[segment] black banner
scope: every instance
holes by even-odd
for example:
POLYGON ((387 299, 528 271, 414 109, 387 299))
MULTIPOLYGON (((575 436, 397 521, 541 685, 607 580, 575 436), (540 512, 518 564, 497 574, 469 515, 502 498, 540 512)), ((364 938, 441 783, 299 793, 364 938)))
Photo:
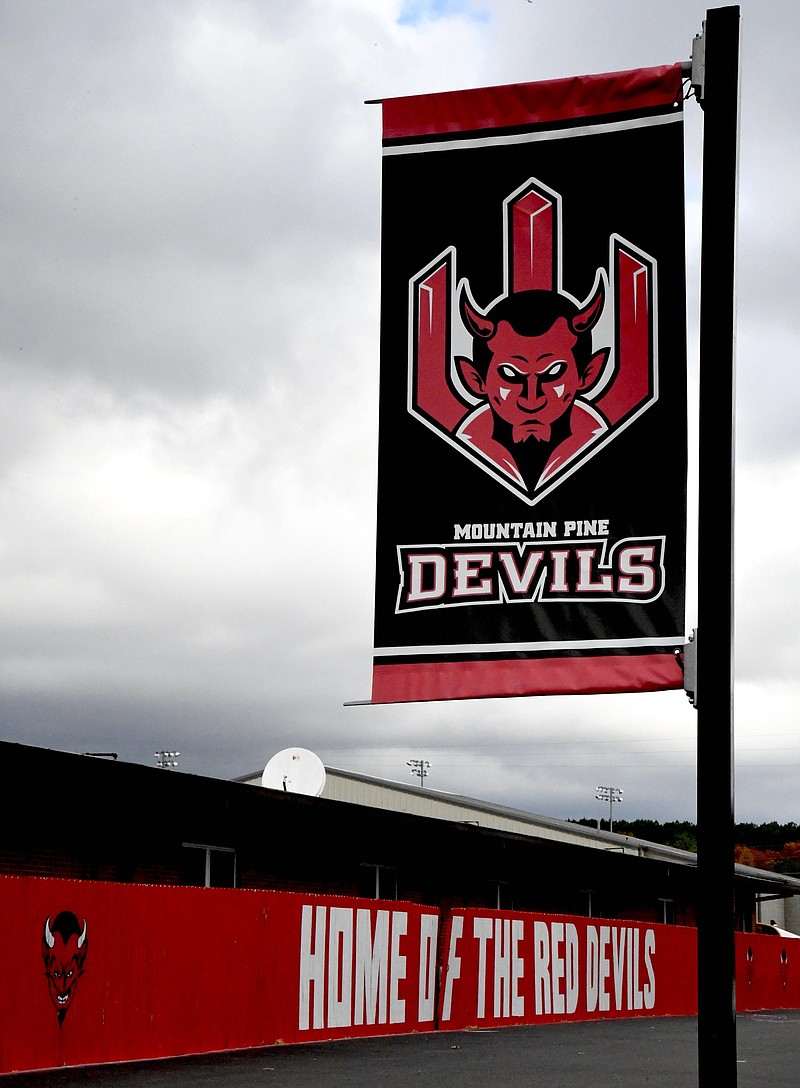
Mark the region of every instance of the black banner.
POLYGON ((673 650, 684 643, 686 460, 686 348, 682 105, 680 65, 665 68, 385 101, 384 122, 380 432, 373 702, 383 702, 537 694, 641 691, 683 686, 673 650))

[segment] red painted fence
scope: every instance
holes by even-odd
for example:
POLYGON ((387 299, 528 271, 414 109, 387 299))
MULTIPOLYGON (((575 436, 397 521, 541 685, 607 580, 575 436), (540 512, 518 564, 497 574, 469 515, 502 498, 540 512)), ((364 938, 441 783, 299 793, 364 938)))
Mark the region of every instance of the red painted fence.
POLYGON ((271 892, 80 882, 54 879, 0 877, 0 909, 6 949, 0 991, 0 1072, 159 1057, 319 1039, 433 1030, 439 911, 416 904, 271 892))
MULTIPOLYGON (((439 910, 417 904, 274 892, 118 884, 0 876, 0 915, 6 939, 0 994, 0 1073, 356 1036, 622 1016, 693 1014, 696 1010, 696 931, 663 925, 514 912, 458 910, 451 913, 441 934, 439 910)), ((737 938, 737 1001, 740 1009, 800 1008, 800 941, 742 933, 737 938)))
POLYGON ((788 939, 770 935, 739 933, 736 937, 736 1009, 741 1012, 763 1009, 800 1009, 800 940, 788 939))
POLYGON ((440 1026, 458 1029, 476 1027, 639 1016, 691 1015, 697 1011, 697 969, 696 930, 681 927, 578 917, 475 910, 455 910, 448 919, 443 950, 443 976, 439 1007, 440 1026))

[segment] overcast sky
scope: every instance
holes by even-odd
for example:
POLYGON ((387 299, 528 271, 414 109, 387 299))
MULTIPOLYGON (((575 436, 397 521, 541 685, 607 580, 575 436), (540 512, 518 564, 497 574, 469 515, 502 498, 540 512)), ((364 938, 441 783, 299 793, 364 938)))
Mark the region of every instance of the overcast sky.
MULTIPOLYGON (((645 67, 687 59, 708 5, 690 0, 61 0, 4 0, 0 7, 0 121, 3 146, 0 382, 0 738, 74 751, 101 751, 153 766, 155 749, 180 749, 179 770, 228 778, 256 770, 285 745, 310 747, 329 765, 411 782, 407 759, 430 760, 428 786, 480 796, 561 817, 606 816, 593 794, 598 783, 624 788, 616 818, 694 819, 696 714, 682 693, 347 707, 370 696, 377 438, 381 110, 367 99, 645 67)), ((800 822, 800 557, 798 550, 800 359, 798 150, 800 10, 795 0, 743 0, 738 332, 736 818, 800 822)), ((686 108, 690 377, 695 381, 702 112, 690 101, 686 108)), ((697 623, 691 599, 686 632, 697 623)))

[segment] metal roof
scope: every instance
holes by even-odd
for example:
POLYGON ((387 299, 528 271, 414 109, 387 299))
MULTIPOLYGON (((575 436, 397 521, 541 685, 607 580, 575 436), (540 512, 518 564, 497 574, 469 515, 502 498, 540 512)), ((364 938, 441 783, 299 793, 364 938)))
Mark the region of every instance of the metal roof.
MULTIPOLYGON (((467 822, 491 829, 547 841, 622 853, 692 868, 697 867, 697 855, 693 852, 652 842, 632 836, 593 828, 580 824, 489 801, 380 778, 361 773, 326 766, 326 784, 322 797, 392 809, 457 822, 467 822), (349 798, 337 785, 344 783, 363 788, 359 796, 351 789, 349 798), (373 801, 368 799, 371 790, 373 801)), ((783 898, 800 893, 800 879, 736 863, 735 870, 738 879, 757 884, 761 892, 783 898)), ((258 772, 236 778, 237 782, 259 784, 262 775, 258 772)))

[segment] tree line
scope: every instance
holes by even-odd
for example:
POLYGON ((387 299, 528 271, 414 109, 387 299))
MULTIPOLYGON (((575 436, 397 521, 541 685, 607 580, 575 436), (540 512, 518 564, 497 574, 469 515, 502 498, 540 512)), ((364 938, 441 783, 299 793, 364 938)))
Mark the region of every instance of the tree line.
MULTIPOLYGON (((800 877, 800 827, 796 822, 782 823, 772 821, 760 824, 749 822, 735 824, 735 859, 737 863, 800 877)), ((689 821, 670 821, 662 822, 646 819, 631 820, 613 819, 613 830, 620 834, 629 835, 652 842, 692 851, 697 849, 697 825, 689 821)), ((573 822, 590 827, 598 827, 598 820, 584 817, 573 822)), ((603 819, 599 822, 601 829, 608 830, 609 822, 603 819)))

